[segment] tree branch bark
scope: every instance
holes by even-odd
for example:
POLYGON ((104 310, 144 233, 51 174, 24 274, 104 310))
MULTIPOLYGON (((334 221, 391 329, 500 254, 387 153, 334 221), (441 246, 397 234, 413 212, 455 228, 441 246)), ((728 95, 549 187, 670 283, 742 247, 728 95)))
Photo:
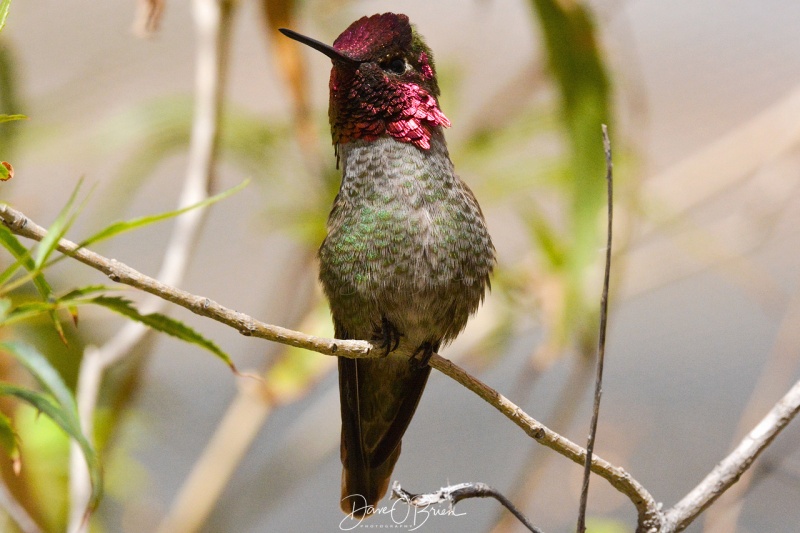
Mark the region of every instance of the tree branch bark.
POLYGON ((710 472, 702 482, 673 507, 664 513, 664 531, 669 533, 681 531, 685 528, 729 488, 734 484, 760 454, 800 411, 800 381, 798 381, 749 434, 741 441, 737 447, 710 472))

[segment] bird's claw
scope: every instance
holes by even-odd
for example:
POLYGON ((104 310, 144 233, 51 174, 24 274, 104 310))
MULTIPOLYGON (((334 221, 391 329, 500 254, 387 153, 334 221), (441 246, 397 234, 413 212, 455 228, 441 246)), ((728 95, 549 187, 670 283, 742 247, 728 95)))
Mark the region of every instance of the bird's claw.
POLYGON ((387 318, 383 317, 380 329, 376 332, 376 336, 379 340, 377 346, 385 351, 383 355, 385 358, 391 352, 398 348, 402 334, 396 328, 387 318))
POLYGON ((435 350, 434 344, 426 342, 419 346, 410 359, 410 363, 413 368, 418 370, 427 366, 435 350))

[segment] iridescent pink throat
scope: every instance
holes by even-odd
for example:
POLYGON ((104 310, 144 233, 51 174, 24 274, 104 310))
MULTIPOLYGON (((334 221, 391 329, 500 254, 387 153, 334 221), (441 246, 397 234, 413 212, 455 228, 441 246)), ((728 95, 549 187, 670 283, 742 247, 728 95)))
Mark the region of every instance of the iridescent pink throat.
MULTIPOLYGON (((432 131, 435 126, 450 127, 450 122, 439 108, 436 98, 415 83, 406 83, 393 85, 391 90, 373 99, 378 94, 365 95, 353 87, 338 109, 337 118, 332 127, 334 144, 348 143, 358 139, 372 141, 385 134, 401 141, 411 143, 422 149, 429 150, 432 131), (381 101, 379 106, 369 101, 381 101)), ((332 94, 336 95, 336 88, 332 86, 332 94)), ((365 86, 360 86, 362 92, 365 86)))
POLYGON ((439 108, 437 100, 414 83, 400 86, 406 97, 407 105, 396 119, 385 123, 385 132, 396 139, 413 144, 424 149, 430 149, 431 128, 437 126, 450 127, 450 122, 439 108))

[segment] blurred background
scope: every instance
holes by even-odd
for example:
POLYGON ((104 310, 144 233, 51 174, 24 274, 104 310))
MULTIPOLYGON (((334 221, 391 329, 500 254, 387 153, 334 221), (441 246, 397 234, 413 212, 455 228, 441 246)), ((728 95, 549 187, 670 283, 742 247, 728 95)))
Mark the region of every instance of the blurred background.
MULTIPOLYGON (((616 225, 606 376, 596 453, 628 471, 668 508, 690 491, 799 377, 800 333, 800 6, 797 2, 500 0, 380 1, 263 0, 223 2, 219 38, 221 116, 216 164, 209 187, 215 193, 252 179, 247 188, 208 209, 195 237, 180 242, 173 219, 97 244, 96 251, 156 276, 169 247, 185 246, 189 265, 176 282, 183 288, 270 323, 330 337, 329 315, 316 283, 316 251, 338 182, 327 122, 328 59, 277 34, 276 27, 289 27, 328 43, 360 16, 402 9, 434 50, 444 111, 454 126, 446 132, 455 167, 480 199, 500 257, 492 293, 460 339, 443 352, 547 425, 583 446, 588 427, 605 236, 605 185, 600 123, 608 123, 614 148, 616 225)), ((103 457, 107 488, 89 529, 96 532, 201 531, 205 532, 338 531, 341 526, 338 395, 334 359, 253 339, 173 306, 161 309, 213 339, 242 370, 265 374, 264 387, 237 377, 209 353, 162 335, 143 335, 103 375, 95 416, 95 441, 103 457)), ((176 209, 188 171, 198 58, 209 54, 199 22, 211 1, 71 2, 14 0, 0 40, 0 113, 25 113, 31 120, 0 124, 0 159, 14 164, 15 179, 0 184, 0 197, 44 226, 51 224, 82 177, 86 201, 68 236, 77 242, 112 222, 176 209)), ((582 468, 535 444, 489 405, 435 371, 408 432, 394 477, 410 492, 428 492, 450 483, 481 481, 502 490, 546 531, 574 531, 582 468)), ((689 528, 696 532, 794 532, 800 522, 800 426, 795 422, 771 446, 730 496, 722 499, 689 528)), ((3 477, 12 493, 44 531, 64 531, 70 519, 68 441, 46 418, 6 400, 0 408, 14 419, 21 443, 22 471, 18 477, 3 458, 3 477)), ((66 347, 44 318, 0 331, 0 337, 25 339, 43 352, 75 388, 86 347, 107 348, 126 323, 104 309, 84 308, 77 328, 65 315, 66 347)), ((493 500, 468 500, 456 506, 461 516, 430 517, 420 531, 520 531, 493 500)), ((633 532, 636 517, 631 503, 595 476, 589 499, 590 532, 633 532)), ((57 293, 108 280, 75 261, 62 261, 45 273, 57 293)), ((0 364, 2 380, 25 381, 11 359, 0 364)), ((18 303, 35 297, 35 290, 24 285, 9 295, 18 303)), ((359 527, 389 525, 387 517, 377 517, 359 527)), ((147 306, 140 294, 127 289, 122 294, 147 306)))

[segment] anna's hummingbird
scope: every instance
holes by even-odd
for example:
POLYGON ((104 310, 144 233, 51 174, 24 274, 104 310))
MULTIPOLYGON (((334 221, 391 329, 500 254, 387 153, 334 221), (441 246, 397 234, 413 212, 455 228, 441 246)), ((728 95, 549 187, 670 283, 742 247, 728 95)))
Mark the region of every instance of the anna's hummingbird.
POLYGON ((479 204, 466 184, 453 171, 442 129, 451 125, 437 104, 439 92, 432 53, 405 15, 386 13, 356 20, 330 46, 283 28, 285 35, 318 50, 332 59, 329 117, 336 156, 342 164, 342 182, 327 223, 328 233, 319 250, 320 278, 331 308, 336 338, 368 340, 380 346, 386 354, 382 359, 338 359, 341 414, 342 510, 359 518, 370 512, 387 490, 390 477, 400 453, 402 437, 414 413, 430 373, 428 362, 432 354, 459 334, 482 301, 495 261, 494 250, 479 204), (415 354, 410 358, 393 352, 400 346, 415 354))

